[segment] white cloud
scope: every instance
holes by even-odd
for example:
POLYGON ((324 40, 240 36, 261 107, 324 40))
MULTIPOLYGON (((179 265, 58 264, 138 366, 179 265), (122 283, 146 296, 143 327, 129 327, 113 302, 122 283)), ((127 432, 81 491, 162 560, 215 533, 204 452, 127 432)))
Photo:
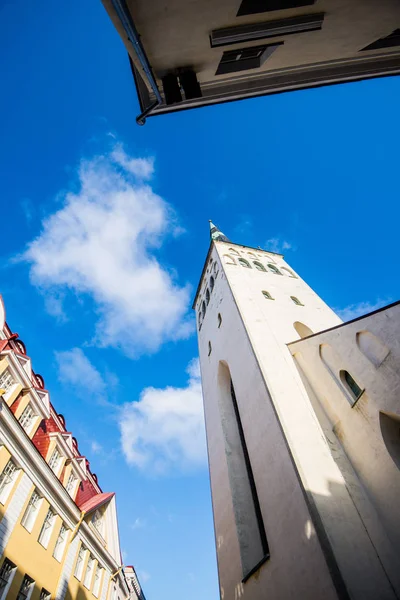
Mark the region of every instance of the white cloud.
POLYGON ((138 401, 125 404, 122 408, 119 421, 122 449, 128 463, 142 470, 152 474, 164 473, 175 469, 185 471, 204 465, 206 461, 206 446, 199 364, 197 360, 192 360, 188 367, 189 380, 187 386, 183 388, 168 387, 160 389, 150 387, 143 390, 138 401))
POLYGON ((281 253, 287 250, 294 250, 296 249, 293 244, 279 237, 274 237, 267 240, 265 244, 265 249, 272 252, 281 253))
POLYGON ((126 171, 139 178, 144 179, 150 179, 154 172, 154 159, 132 158, 124 152, 122 145, 118 144, 111 154, 111 158, 126 171))
POLYGON ((140 583, 146 583, 150 578, 150 574, 147 572, 142 570, 138 572, 138 578, 140 583))
POLYGON ((151 176, 153 163, 147 159, 132 159, 118 146, 110 156, 102 156, 81 162, 79 170, 79 188, 77 192, 67 192, 61 195, 62 207, 43 221, 41 234, 29 244, 21 259, 30 263, 30 279, 49 299, 48 308, 52 314, 63 315, 67 313, 62 298, 68 292, 94 300, 94 313, 97 318, 93 343, 104 347, 109 346, 118 347, 132 357, 145 352, 154 352, 166 341, 188 337, 193 332, 193 320, 187 316, 190 291, 188 286, 182 287, 174 282, 173 272, 159 262, 156 253, 168 233, 175 235, 179 232, 172 209, 140 179, 151 176))
POLYGON ((81 389, 86 393, 88 391, 95 394, 104 394, 106 387, 105 383, 99 371, 93 365, 80 348, 74 348, 70 350, 55 352, 56 359, 58 364, 60 381, 81 389))
POLYGON ((94 439, 91 443, 91 450, 93 454, 100 454, 103 452, 103 448, 101 444, 100 444, 95 440, 94 439))
POLYGON ((132 526, 131 525, 132 529, 140 529, 145 527, 146 525, 146 521, 143 519, 139 517, 137 518, 136 518, 132 526))
POLYGON ((347 307, 340 309, 335 309, 335 312, 346 322, 374 311, 390 303, 392 299, 389 298, 385 299, 379 299, 374 303, 364 301, 357 303, 349 305, 347 307))

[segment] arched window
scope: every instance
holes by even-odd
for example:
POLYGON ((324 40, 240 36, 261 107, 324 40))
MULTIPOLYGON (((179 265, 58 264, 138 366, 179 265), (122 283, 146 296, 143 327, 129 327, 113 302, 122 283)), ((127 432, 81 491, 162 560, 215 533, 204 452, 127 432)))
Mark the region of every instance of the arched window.
POLYGON ((400 468, 400 416, 396 414, 379 412, 380 426, 383 440, 387 450, 399 470, 400 468))
POLYGON ((210 299, 210 293, 208 288, 207 287, 206 294, 206 303, 208 306, 210 299))
POLYGON ((206 305, 204 301, 202 303, 202 313, 203 319, 206 313, 206 305))
POLYGON ((265 298, 270 300, 274 300, 274 299, 271 294, 267 291, 263 290, 262 293, 265 298))
POLYGON ((236 250, 232 248, 229 248, 229 251, 233 254, 237 256, 240 256, 239 252, 236 250))
POLYGON ((295 322, 293 325, 300 338, 304 338, 313 335, 313 331, 307 326, 304 324, 300 322, 295 322))
POLYGON ((302 302, 296 297, 294 296, 290 296, 291 300, 297 305, 300 306, 304 306, 302 302))
POLYGON ((212 275, 210 278, 210 286, 211 292, 213 291, 214 287, 214 278, 212 275))
POLYGON ((363 391, 352 377, 349 372, 345 370, 340 370, 340 378, 342 382, 345 386, 351 393, 354 398, 354 400, 358 400, 361 395, 363 391))
POLYGON ((251 268, 250 263, 246 260, 242 258, 239 258, 238 261, 241 265, 242 266, 247 268, 251 268))
POLYGON ((229 255, 225 254, 223 257, 225 262, 225 264, 232 265, 236 265, 236 263, 233 257, 229 255))
POLYGON ((220 313, 218 313, 218 327, 219 329, 222 323, 222 318, 220 313))
POLYGON ((275 265, 268 263, 268 266, 269 270, 275 274, 277 274, 282 275, 282 274, 278 268, 275 265))
POLYGON ((214 274, 217 274, 218 270, 217 263, 215 260, 213 270, 214 270, 214 274))
POLYGON ((253 261, 253 263, 257 270, 263 271, 266 272, 266 270, 264 266, 258 261, 253 261))
POLYGON ((282 271, 290 277, 295 278, 297 278, 291 270, 285 267, 281 267, 281 271, 282 271))
POLYGON ((208 343, 208 355, 209 357, 212 351, 212 348, 210 340, 208 343))

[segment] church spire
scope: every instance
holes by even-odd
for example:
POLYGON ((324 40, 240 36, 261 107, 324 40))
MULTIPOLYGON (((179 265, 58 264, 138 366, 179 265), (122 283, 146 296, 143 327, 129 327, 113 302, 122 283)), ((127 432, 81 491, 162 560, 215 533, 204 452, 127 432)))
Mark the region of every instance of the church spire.
POLYGON ((228 242, 230 241, 218 228, 211 220, 209 220, 210 228, 210 236, 211 240, 215 241, 219 241, 228 242))

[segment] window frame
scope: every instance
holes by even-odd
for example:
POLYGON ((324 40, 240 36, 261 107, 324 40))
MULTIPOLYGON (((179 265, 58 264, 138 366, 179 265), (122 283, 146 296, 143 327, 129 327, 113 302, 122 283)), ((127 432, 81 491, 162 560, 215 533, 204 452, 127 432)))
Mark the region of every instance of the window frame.
POLYGON ((262 294, 265 299, 270 300, 275 300, 274 296, 273 298, 272 295, 266 290, 262 290, 262 294))
POLYGON ((290 296, 290 298, 295 305, 298 306, 304 306, 304 304, 295 296, 290 296))
POLYGON ((62 522, 60 527, 55 546, 53 552, 53 556, 58 562, 62 562, 62 560, 68 537, 68 529, 64 522, 62 522), (61 535, 63 531, 64 536, 61 535))
POLYGON ((41 503, 43 499, 39 493, 36 488, 32 493, 25 511, 21 520, 21 525, 30 533, 32 532, 34 525, 40 509, 41 503))
POLYGON ((257 260, 252 260, 254 267, 255 265, 256 270, 258 270, 262 272, 266 272, 266 268, 264 266, 261 262, 257 260))
POLYGON ((31 431, 35 422, 36 417, 38 416, 33 407, 30 401, 28 403, 23 411, 20 416, 18 420, 21 426, 28 435, 31 431), (30 421, 25 422, 23 421, 26 421, 26 415, 27 411, 30 411, 29 420, 30 421))
POLYGON ((83 586, 87 588, 85 589, 91 590, 94 574, 94 565, 96 560, 91 553, 89 556, 86 566, 85 577, 84 575, 83 586))
POLYGON ((280 275, 283 276, 282 272, 280 270, 276 265, 271 263, 267 263, 267 266, 270 271, 274 274, 280 275))
POLYGON ((7 366, 4 370, 0 375, 0 389, 4 389, 5 391, 3 395, 3 398, 8 398, 11 394, 13 390, 18 383, 17 379, 16 379, 11 370, 9 365, 7 365, 7 366), (11 381, 12 382, 8 385, 4 385, 4 383, 3 378, 7 375, 11 381))
POLYGON ((61 452, 60 451, 58 446, 56 445, 51 454, 49 458, 48 465, 55 474, 58 475, 60 465, 63 457, 61 452), (58 455, 57 461, 53 466, 52 464, 54 457, 56 454, 58 455))
POLYGON ((99 565, 98 561, 97 563, 94 575, 94 581, 93 585, 92 594, 97 598, 99 597, 101 585, 102 573, 103 568, 99 565))
POLYGON ((19 470, 14 460, 11 457, 7 462, 0 474, 0 504, 5 505, 13 489, 16 477, 19 470), (7 467, 12 467, 11 472, 7 472, 7 467))
POLYGON ((17 566, 9 559, 5 557, 2 564, 0 568, 0 600, 6 600, 8 592, 11 585, 14 577, 17 570, 17 566), (4 570, 6 566, 10 568, 7 573, 7 578, 3 577, 5 576, 4 570), (4 582, 4 585, 1 583, 4 582))
POLYGON ((238 262, 242 267, 251 269, 252 268, 249 262, 245 259, 241 257, 238 260, 238 262))
POLYGON ((341 369, 339 372, 339 378, 342 384, 350 395, 353 402, 352 406, 354 406, 364 393, 365 389, 360 387, 351 374, 345 369, 341 369), (351 379, 352 383, 348 381, 347 375, 351 379), (353 388, 353 383, 356 388, 356 392, 353 388))
POLYGON ((38 542, 46 549, 47 549, 50 541, 57 515, 54 511, 51 506, 49 506, 38 537, 38 542))
POLYGON ((86 558, 87 549, 81 543, 81 545, 78 551, 74 570, 74 576, 78 581, 82 581, 82 578, 84 566, 86 558))
POLYGON ((35 580, 27 574, 25 572, 25 574, 21 583, 18 593, 16 597, 16 600, 29 600, 32 594, 35 584, 35 580))

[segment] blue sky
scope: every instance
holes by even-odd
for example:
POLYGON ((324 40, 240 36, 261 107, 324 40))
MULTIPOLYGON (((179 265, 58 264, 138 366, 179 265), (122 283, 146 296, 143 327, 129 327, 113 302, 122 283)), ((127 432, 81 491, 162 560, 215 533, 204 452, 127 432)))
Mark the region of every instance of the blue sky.
POLYGON ((134 124, 138 108, 126 53, 99 0, 28 3, 16 0, 0 3, 0 55, 2 75, 0 169, 3 215, 1 292, 5 300, 8 321, 25 342, 35 370, 43 375, 54 404, 65 416, 105 491, 116 490, 122 547, 128 564, 135 564, 149 599, 218 599, 218 589, 208 477, 204 449, 200 386, 196 366, 197 346, 190 306, 208 247, 207 219, 212 218, 233 241, 285 252, 286 259, 328 303, 349 319, 400 297, 397 273, 399 208, 398 201, 399 78, 389 78, 273 96, 149 119, 144 128, 134 124))

